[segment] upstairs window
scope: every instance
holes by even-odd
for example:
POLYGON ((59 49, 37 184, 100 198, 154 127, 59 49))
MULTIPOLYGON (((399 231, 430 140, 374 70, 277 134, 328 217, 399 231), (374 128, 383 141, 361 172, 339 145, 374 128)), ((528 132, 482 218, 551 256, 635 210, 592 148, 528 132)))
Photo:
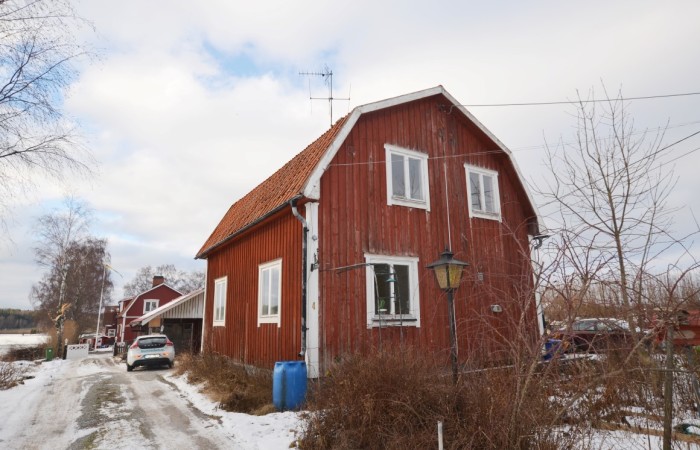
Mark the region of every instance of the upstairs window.
POLYGON ((155 299, 146 299, 148 300, 144 300, 144 307, 143 312, 144 314, 149 312, 157 308, 158 306, 159 300, 155 299))
POLYGON ((371 255, 365 255, 367 266, 366 274, 367 278, 367 296, 368 328, 384 326, 420 326, 420 309, 418 283, 418 258, 371 255))
POLYGON ((496 220, 501 220, 500 201, 498 186, 498 173, 494 171, 473 166, 465 165, 467 180, 467 186, 470 217, 477 217, 496 220))
POLYGON ((399 205, 430 210, 428 175, 427 154, 405 149, 388 144, 385 145, 386 155, 387 181, 387 205, 399 205))
POLYGON ((227 297, 227 276, 214 280, 214 301, 213 324, 215 326, 225 326, 226 297, 227 297))
POLYGON ((280 324, 281 290, 281 281, 282 259, 259 265, 259 287, 258 326, 262 323, 275 323, 280 324))

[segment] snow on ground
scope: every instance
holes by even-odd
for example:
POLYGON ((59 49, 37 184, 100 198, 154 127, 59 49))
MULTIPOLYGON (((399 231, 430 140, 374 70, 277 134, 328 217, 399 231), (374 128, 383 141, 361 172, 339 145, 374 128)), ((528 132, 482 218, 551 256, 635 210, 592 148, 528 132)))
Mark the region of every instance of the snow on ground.
POLYGON ((189 384, 184 377, 179 377, 171 374, 164 376, 167 380, 175 384, 178 388, 194 406, 206 414, 220 417, 224 428, 232 434, 240 445, 246 449, 287 449, 297 438, 297 434, 302 423, 301 413, 293 412, 274 413, 262 416, 256 416, 240 413, 229 412, 218 409, 217 405, 200 392, 202 386, 189 384))
MULTIPOLYGON (((302 422, 299 412, 276 413, 260 416, 229 412, 218 409, 217 405, 200 392, 200 386, 188 384, 183 377, 173 376, 172 372, 163 376, 169 382, 175 385, 184 401, 188 401, 203 413, 218 419, 225 434, 233 437, 236 449, 249 450, 276 449, 287 449, 297 438, 297 433, 302 422)), ((34 420, 34 414, 31 408, 22 408, 21 405, 40 404, 42 396, 51 395, 68 395, 57 392, 53 389, 54 382, 63 377, 85 376, 101 373, 104 369, 98 364, 77 364, 73 361, 55 359, 49 362, 37 363, 24 361, 9 363, 21 370, 25 370, 25 376, 33 376, 22 384, 0 392, 0 447, 9 442, 15 430, 34 420)), ((64 441, 73 442, 90 431, 74 427, 65 431, 64 441)), ((80 407, 76 410, 60 412, 65 416, 76 416, 67 420, 75 423, 81 414, 80 407)), ((81 404, 86 391, 80 394, 81 398, 73 403, 77 405, 81 404)), ((126 442, 123 438, 114 445, 124 446, 126 442)), ((138 447, 139 441, 133 441, 134 448, 138 447)), ((130 402, 126 402, 121 408, 129 407, 130 402)))
MULTIPOLYGON (((175 376, 171 372, 163 376, 167 381, 175 385, 184 401, 188 401, 203 413, 219 420, 226 434, 234 438, 237 447, 244 450, 279 449, 287 449, 296 439, 303 422, 300 413, 296 412, 275 413, 263 416, 255 416, 239 413, 228 412, 218 409, 217 405, 200 392, 201 386, 188 384, 184 377, 175 376)), ((78 365, 58 359, 50 362, 39 363, 29 362, 12 363, 34 377, 11 389, 0 392, 0 442, 7 442, 11 430, 22 426, 33 419, 30 411, 20 405, 41 401, 42 396, 59 394, 52 389, 53 383, 62 378, 76 375, 69 370, 78 370, 77 375, 86 375, 97 374, 104 370, 100 365, 86 364, 78 365)), ((608 431, 596 430, 585 442, 581 442, 581 448, 587 448, 603 450, 636 450, 661 448, 662 440, 660 436, 630 433, 625 431, 608 431)), ((675 444, 675 448, 700 450, 700 446, 684 442, 675 444)), ((69 442, 81 437, 85 430, 71 429, 66 432, 72 435, 69 442)), ((61 415, 80 415, 80 411, 62 411, 61 415)), ((697 421, 693 421, 696 429, 700 425, 697 421)))

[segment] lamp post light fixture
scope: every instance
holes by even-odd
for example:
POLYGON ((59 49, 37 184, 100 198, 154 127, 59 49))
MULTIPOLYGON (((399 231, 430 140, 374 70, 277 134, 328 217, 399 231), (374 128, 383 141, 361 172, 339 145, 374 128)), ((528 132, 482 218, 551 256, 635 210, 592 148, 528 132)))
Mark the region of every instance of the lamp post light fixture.
POLYGON ((456 339, 456 325, 453 294, 455 289, 459 287, 464 268, 470 264, 454 259, 453 254, 447 247, 439 259, 426 267, 434 271, 440 289, 447 293, 448 305, 448 312, 450 332, 451 348, 451 356, 453 383, 456 384, 458 376, 457 344, 456 339))

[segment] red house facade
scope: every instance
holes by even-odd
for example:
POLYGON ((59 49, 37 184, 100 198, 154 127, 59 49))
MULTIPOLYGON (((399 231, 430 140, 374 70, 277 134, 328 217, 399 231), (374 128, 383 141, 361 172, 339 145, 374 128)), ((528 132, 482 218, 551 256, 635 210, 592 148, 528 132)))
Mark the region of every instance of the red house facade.
POLYGON ((275 361, 305 359, 310 377, 321 375, 334 359, 348 353, 367 352, 384 345, 408 344, 449 358, 450 344, 447 303, 428 266, 448 246, 458 259, 469 262, 463 286, 455 292, 455 310, 461 361, 480 352, 494 353, 514 332, 512 324, 524 322, 531 335, 537 336, 537 310, 533 293, 530 239, 538 233, 537 211, 509 151, 441 86, 356 108, 264 182, 232 205, 196 256, 207 260, 204 324, 204 347, 246 364, 272 368, 275 361))
POLYGON ((181 296, 180 292, 167 285, 162 277, 154 277, 152 288, 132 298, 126 298, 119 301, 119 311, 117 319, 117 342, 129 342, 136 338, 139 334, 138 329, 132 329, 129 324, 143 315, 160 307, 181 296))

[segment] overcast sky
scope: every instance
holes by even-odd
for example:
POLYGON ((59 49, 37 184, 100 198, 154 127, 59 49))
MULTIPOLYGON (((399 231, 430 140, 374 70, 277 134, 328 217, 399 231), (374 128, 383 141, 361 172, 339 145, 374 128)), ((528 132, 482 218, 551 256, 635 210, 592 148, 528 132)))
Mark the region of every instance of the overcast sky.
MULTIPOLYGON (((95 210, 94 234, 108 239, 113 266, 125 277, 115 276, 115 300, 122 296, 121 286, 144 265, 174 264, 181 269, 204 269, 204 262, 192 259, 230 205, 280 167, 329 127, 328 102, 308 100, 329 95, 321 77, 301 77, 298 72, 333 69, 334 96, 352 98, 334 103, 334 120, 358 105, 441 85, 463 104, 490 104, 571 100, 592 90, 602 98, 601 80, 614 95, 620 88, 625 97, 700 92, 700 1, 477 2, 453 1, 349 1, 202 2, 129 0, 114 2, 83 0, 75 9, 96 27, 80 37, 99 51, 100 59, 83 67, 66 100, 65 111, 78 123, 99 165, 97 177, 60 186, 43 183, 37 193, 16 203, 8 235, 0 243, 0 307, 30 308, 29 290, 42 274, 33 261, 31 228, 35 218, 56 206, 68 192, 84 200, 95 210)), ((543 142, 570 141, 575 130, 574 106, 560 106, 467 108, 511 150, 527 180, 542 177, 543 142)), ((638 130, 670 124, 665 139, 669 143, 700 130, 700 95, 628 103, 638 130)), ((682 229, 692 222, 692 212, 700 213, 700 151, 675 161, 679 183, 672 200, 680 209, 676 223, 682 229)), ((700 135, 674 147, 669 160, 700 147, 700 135)))

